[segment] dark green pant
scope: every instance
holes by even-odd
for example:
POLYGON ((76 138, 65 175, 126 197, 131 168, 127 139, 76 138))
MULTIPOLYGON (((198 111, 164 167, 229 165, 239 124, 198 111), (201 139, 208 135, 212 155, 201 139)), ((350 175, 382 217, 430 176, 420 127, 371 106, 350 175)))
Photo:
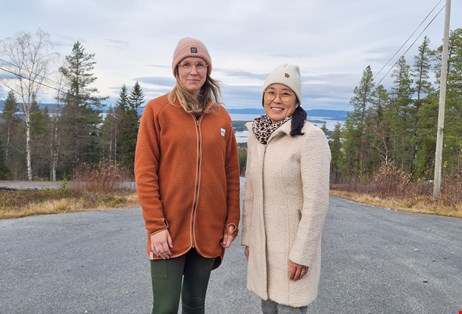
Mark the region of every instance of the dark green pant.
POLYGON ((153 294, 153 314, 178 314, 180 294, 182 302, 182 313, 192 314, 205 312, 205 298, 210 275, 215 258, 205 258, 199 255, 194 248, 185 254, 179 257, 166 260, 159 260, 151 261, 151 271, 153 294))

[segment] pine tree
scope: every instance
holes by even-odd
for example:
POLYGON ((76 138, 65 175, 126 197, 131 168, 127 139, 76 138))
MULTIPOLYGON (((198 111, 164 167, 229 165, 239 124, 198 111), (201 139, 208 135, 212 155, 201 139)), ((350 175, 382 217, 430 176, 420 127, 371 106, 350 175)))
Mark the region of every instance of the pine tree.
POLYGON ((368 112, 368 117, 367 121, 368 129, 368 133, 371 137, 370 141, 373 154, 370 154, 369 166, 371 171, 375 171, 381 163, 388 163, 390 158, 390 129, 385 120, 384 119, 384 111, 389 103, 389 96, 387 91, 381 83, 380 85, 375 88, 371 95, 371 106, 368 112))
POLYGON ((392 157, 395 161, 399 168, 408 173, 412 173, 412 168, 414 156, 412 154, 412 144, 413 140, 412 136, 414 123, 416 114, 412 97, 414 91, 412 87, 412 81, 410 73, 410 68, 403 55, 398 61, 396 68, 391 76, 394 78, 393 87, 390 96, 390 102, 385 111, 385 118, 390 128, 390 137, 392 153, 392 157))
POLYGON ((415 176, 417 178, 428 180, 433 178, 434 163, 436 144, 437 123, 438 109, 438 96, 436 92, 434 94, 426 98, 426 101, 422 105, 418 113, 418 123, 416 136, 418 145, 414 162, 415 176))
POLYGON ((96 96, 98 90, 91 85, 97 80, 93 73, 95 63, 93 54, 86 53, 84 48, 78 40, 74 45, 72 50, 72 54, 66 57, 67 64, 59 69, 63 75, 68 89, 64 97, 64 106, 61 115, 60 127, 61 133, 61 143, 65 173, 69 174, 75 166, 81 163, 88 163, 93 164, 98 162, 101 156, 100 127, 101 122, 99 109, 102 101, 107 98, 96 96))
POLYGON ((355 176, 359 175, 361 179, 366 172, 366 167, 367 149, 368 143, 366 143, 366 110, 371 101, 371 94, 374 88, 373 75, 370 66, 367 66, 363 73, 359 86, 355 87, 353 96, 350 102, 354 109, 352 113, 349 114, 345 122, 345 128, 343 134, 345 141, 344 147, 345 151, 346 170, 348 171, 350 176, 355 176))
POLYGON ((426 35, 423 41, 418 50, 418 55, 414 57, 414 61, 412 77, 415 85, 414 89, 416 96, 416 103, 417 113, 419 106, 419 102, 431 93, 432 89, 431 81, 430 83, 429 79, 432 62, 431 64, 431 58, 433 57, 433 53, 429 46, 430 41, 426 35))
POLYGON ((460 177, 462 173, 462 85, 462 29, 457 29, 451 32, 449 40, 449 51, 447 85, 446 110, 444 141, 443 160, 446 164, 445 171, 446 176, 453 177, 460 177))
POLYGON ((412 129, 410 153, 414 157, 413 164, 413 170, 417 178, 424 173, 422 167, 416 163, 421 159, 418 158, 419 150, 424 149, 424 138, 427 136, 420 136, 419 133, 420 126, 421 108, 426 105, 431 97, 432 93, 434 93, 431 82, 429 80, 432 63, 432 59, 434 56, 434 52, 429 48, 430 40, 425 36, 423 41, 418 50, 418 55, 414 57, 414 62, 412 76, 414 83, 415 96, 414 103, 415 112, 414 116, 414 120, 412 124, 412 129))

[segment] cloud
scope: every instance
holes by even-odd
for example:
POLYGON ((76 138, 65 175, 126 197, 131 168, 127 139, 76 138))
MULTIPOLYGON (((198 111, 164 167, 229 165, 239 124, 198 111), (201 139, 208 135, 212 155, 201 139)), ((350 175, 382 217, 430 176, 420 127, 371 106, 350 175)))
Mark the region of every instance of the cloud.
MULTIPOLYGON (((437 4, 418 0, 390 0, 385 4, 380 0, 332 1, 306 0, 302 1, 248 0, 223 1, 207 0, 190 1, 180 0, 167 2, 140 0, 125 1, 99 0, 68 1, 64 0, 20 0, 1 3, 0 18, 4 27, 0 28, 0 39, 13 36, 19 31, 35 32, 39 28, 49 33, 56 49, 63 57, 71 54, 72 46, 77 40, 82 43, 87 53, 95 54, 95 74, 98 78, 95 84, 102 96, 109 96, 109 100, 117 100, 123 83, 130 89, 138 80, 148 100, 170 90, 175 83, 171 69, 171 60, 174 48, 180 38, 189 36, 201 39, 209 49, 213 62, 213 77, 222 82, 223 100, 228 106, 245 107, 259 107, 261 102, 261 87, 266 76, 280 63, 294 63, 300 66, 303 83, 304 100, 310 109, 319 106, 326 108, 347 106, 366 66, 370 65, 374 74, 389 60, 433 8, 437 4)), ((432 49, 441 45, 444 12, 435 18, 406 56, 410 64, 417 47, 426 35, 430 38, 432 49)), ((462 1, 453 1, 451 29, 462 27, 462 5, 462 1)), ((440 2, 432 17, 445 4, 440 2)))

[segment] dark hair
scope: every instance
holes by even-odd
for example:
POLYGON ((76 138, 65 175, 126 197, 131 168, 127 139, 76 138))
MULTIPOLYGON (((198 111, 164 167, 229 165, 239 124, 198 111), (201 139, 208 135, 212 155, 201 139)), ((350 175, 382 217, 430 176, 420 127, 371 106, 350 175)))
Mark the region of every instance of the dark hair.
POLYGON ((301 131, 307 118, 307 112, 299 105, 295 110, 292 116, 292 120, 291 129, 290 135, 294 137, 298 135, 304 135, 303 131, 302 133, 301 131))

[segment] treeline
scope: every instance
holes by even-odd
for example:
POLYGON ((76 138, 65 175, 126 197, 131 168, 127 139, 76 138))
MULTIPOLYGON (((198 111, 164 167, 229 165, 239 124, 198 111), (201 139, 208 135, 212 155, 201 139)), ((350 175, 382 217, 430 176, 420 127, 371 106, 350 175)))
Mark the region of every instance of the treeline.
MULTIPOLYGON (((138 109, 144 102, 143 91, 137 82, 130 90, 122 86, 118 101, 105 117, 101 112, 101 105, 105 98, 99 97, 97 89, 93 87, 96 78, 93 72, 95 64, 94 54, 87 53, 80 42, 75 43, 70 54, 66 56, 64 64, 58 69, 61 78, 53 84, 57 88, 56 105, 53 111, 43 110, 37 106, 36 98, 39 91, 48 81, 53 54, 49 49, 49 35, 39 30, 36 34, 23 33, 0 42, 1 66, 14 74, 1 82, 10 90, 0 120, 0 179, 45 179, 56 180, 70 177, 84 167, 106 164, 115 165, 130 175, 133 171, 133 161, 139 122, 138 109)), ((389 90, 375 80, 372 69, 367 66, 359 83, 354 89, 351 104, 354 108, 343 126, 337 125, 331 135, 330 142, 332 154, 331 183, 352 186, 359 185, 371 187, 375 181, 388 181, 390 188, 405 189, 409 182, 426 182, 433 179, 438 114, 439 82, 441 63, 441 47, 431 48, 429 39, 425 37, 418 50, 418 54, 410 61, 401 56, 391 75, 393 82, 389 90)), ((462 167, 462 29, 455 29, 450 35, 443 159, 443 178, 460 181, 462 167)), ((245 164, 244 153, 241 164, 245 164)))
POLYGON ((56 91, 56 105, 52 108, 40 109, 36 100, 38 92, 43 86, 50 84, 48 79, 50 71, 49 67, 56 55, 49 51, 49 35, 39 29, 36 34, 20 33, 14 38, 10 38, 0 41, 1 65, 13 74, 1 82, 10 90, 4 104, 4 109, 0 116, 0 179, 53 180, 68 179, 93 167, 112 169, 114 165, 128 177, 133 174, 134 154, 139 123, 138 109, 144 102, 144 94, 137 81, 130 91, 123 84, 117 103, 103 116, 101 108, 103 102, 106 98, 98 96, 98 90, 92 86, 97 79, 93 72, 95 64, 94 54, 88 53, 79 41, 75 43, 70 54, 65 57, 65 62, 58 70, 61 78, 53 84, 56 91))
MULTIPOLYGON (((355 88, 350 102, 354 109, 347 118, 343 126, 337 125, 332 134, 330 143, 332 152, 332 183, 353 186, 358 183, 364 186, 381 181, 389 180, 395 189, 403 192, 407 183, 416 182, 428 182, 433 179, 435 158, 439 97, 442 46, 431 50, 429 38, 425 37, 412 60, 407 60, 403 55, 397 62, 391 75, 392 85, 388 90, 381 84, 376 84, 371 67, 367 66, 359 83, 355 88)), ((456 29, 450 33, 445 124, 444 130, 443 173, 444 180, 455 180, 459 182, 462 174, 462 29, 456 29)))

